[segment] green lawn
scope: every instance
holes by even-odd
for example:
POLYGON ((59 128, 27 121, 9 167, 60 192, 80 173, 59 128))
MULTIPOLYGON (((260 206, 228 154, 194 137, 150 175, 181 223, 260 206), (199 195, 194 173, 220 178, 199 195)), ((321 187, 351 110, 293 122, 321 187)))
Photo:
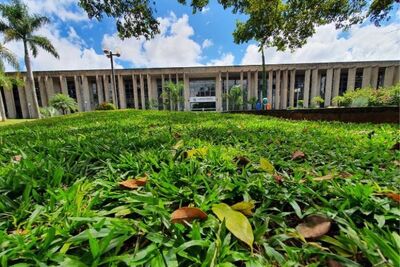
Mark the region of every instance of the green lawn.
POLYGON ((5 122, 1 121, 0 122, 0 128, 1 126, 5 126, 21 123, 31 121, 33 121, 33 119, 7 119, 5 122))
POLYGON ((316 122, 295 122, 259 116, 210 113, 176 113, 149 111, 115 111, 75 114, 67 117, 40 120, 25 124, 2 127, 0 131, 0 260, 2 267, 24 262, 30 266, 201 266, 324 266, 340 262, 346 266, 397 266, 399 262, 400 237, 398 231, 400 213, 397 198, 399 151, 391 150, 399 135, 396 125, 381 125, 316 122), (171 223, 171 215, 176 209, 187 206, 200 208, 209 217, 179 224, 171 223), (118 183, 128 179, 147 176, 147 182, 135 189, 125 190, 118 183), (246 216, 221 203, 231 205, 245 200, 244 205, 256 204, 252 215, 246 216), (316 225, 296 226, 309 220, 310 215, 324 216, 325 221, 316 225), (303 239, 303 228, 310 228, 319 237, 303 239), (302 151, 306 156, 292 159, 294 151, 302 151))

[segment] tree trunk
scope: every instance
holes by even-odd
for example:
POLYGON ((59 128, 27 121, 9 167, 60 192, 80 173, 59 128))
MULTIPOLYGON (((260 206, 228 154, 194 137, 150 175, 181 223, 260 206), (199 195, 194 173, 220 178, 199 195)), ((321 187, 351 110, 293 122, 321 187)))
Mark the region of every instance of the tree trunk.
MULTIPOLYGON (((28 82, 32 92, 31 92, 33 95, 33 101, 32 105, 35 114, 31 115, 32 116, 37 116, 38 119, 39 117, 39 107, 36 90, 34 80, 31 64, 27 43, 28 42, 24 41, 25 65, 26 66, 28 82)), ((26 92, 26 94, 28 93, 26 89, 28 88, 25 88, 26 92)))
MULTIPOLYGON (((7 118, 6 117, 5 106, 3 100, 3 98, 0 90, 0 117, 1 121, 6 121, 7 118)), ((5 90, 4 87, 3 90, 5 90)))
MULTIPOLYGON (((264 48, 264 44, 261 44, 262 62, 262 82, 262 91, 263 97, 267 97, 267 83, 266 72, 265 57, 264 48)), ((271 101, 269 98, 268 101, 271 101)), ((262 98, 261 101, 262 103, 262 98)))

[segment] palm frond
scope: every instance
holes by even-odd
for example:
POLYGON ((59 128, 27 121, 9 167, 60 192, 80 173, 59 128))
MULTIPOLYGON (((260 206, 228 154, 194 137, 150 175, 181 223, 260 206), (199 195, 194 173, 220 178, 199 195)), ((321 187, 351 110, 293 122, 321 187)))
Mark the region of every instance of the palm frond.
POLYGON ((0 56, 1 70, 4 70, 4 61, 5 61, 11 65, 14 69, 19 70, 19 63, 17 58, 15 54, 7 48, 4 45, 0 44, 0 56))
POLYGON ((41 36, 31 36, 28 40, 28 42, 36 46, 38 46, 47 52, 53 55, 54 57, 59 58, 59 55, 54 46, 53 46, 48 38, 41 36))
POLYGON ((37 49, 36 45, 30 42, 29 44, 31 52, 32 52, 33 57, 37 57, 38 53, 38 49, 37 49))
POLYGON ((30 19, 30 23, 32 31, 34 31, 38 29, 42 26, 50 22, 49 18, 48 18, 44 16, 37 15, 33 15, 30 19))

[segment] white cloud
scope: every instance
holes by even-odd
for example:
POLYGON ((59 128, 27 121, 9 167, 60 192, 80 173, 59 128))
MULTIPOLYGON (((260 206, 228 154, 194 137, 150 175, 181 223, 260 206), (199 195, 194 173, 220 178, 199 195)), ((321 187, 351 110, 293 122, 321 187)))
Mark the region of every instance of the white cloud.
POLYGON ((212 46, 213 46, 213 41, 210 39, 205 39, 202 44, 202 47, 203 49, 208 48, 212 46))
POLYGON ((75 22, 84 21, 88 21, 89 19, 87 15, 84 10, 77 6, 77 0, 23 0, 27 5, 31 13, 52 16, 58 17, 61 21, 77 21, 75 22))
POLYGON ((233 65, 234 63, 235 56, 231 53, 226 53, 228 54, 224 54, 218 59, 214 59, 210 61, 207 65, 214 66, 222 66, 233 65))
MULTIPOLYGON (((37 58, 32 58, 33 70, 37 71, 40 70, 63 70, 86 69, 98 69, 109 68, 110 64, 109 59, 102 54, 97 54, 93 48, 86 48, 84 40, 79 36, 73 28, 69 29, 67 37, 62 37, 59 30, 53 25, 49 25, 46 27, 39 30, 36 34, 39 35, 46 36, 54 46, 60 55, 60 59, 56 59, 50 54, 40 49, 37 58)), ((12 42, 5 45, 16 54, 22 62, 23 58, 23 47, 21 42, 12 42)), ((12 71, 11 67, 6 70, 12 71)), ((121 67, 118 63, 116 67, 121 67)))
MULTIPOLYGON (((400 23, 392 23, 386 26, 376 27, 372 24, 364 26, 355 26, 348 31, 346 39, 340 35, 341 31, 335 29, 334 25, 327 25, 318 28, 316 34, 308 40, 308 43, 302 48, 297 50, 293 53, 287 52, 279 52, 272 48, 266 49, 266 61, 269 63, 293 63, 312 62, 345 61, 387 60, 400 59, 400 55, 398 48, 400 41, 400 23)), ((247 47, 244 57, 241 64, 261 64, 261 56, 256 45, 252 44, 247 47)))
POLYGON ((148 41, 142 38, 138 39, 131 38, 124 40, 119 39, 117 35, 105 35, 102 43, 103 47, 109 48, 114 50, 118 49, 121 53, 121 59, 130 63, 135 66, 150 67, 194 66, 199 65, 202 57, 202 46, 193 40, 194 30, 189 23, 189 18, 186 14, 178 19, 173 12, 167 17, 158 19, 161 25, 160 28, 161 33, 154 38, 148 41))
POLYGON ((210 8, 208 7, 204 7, 201 12, 203 14, 205 14, 209 12, 210 10, 210 8))

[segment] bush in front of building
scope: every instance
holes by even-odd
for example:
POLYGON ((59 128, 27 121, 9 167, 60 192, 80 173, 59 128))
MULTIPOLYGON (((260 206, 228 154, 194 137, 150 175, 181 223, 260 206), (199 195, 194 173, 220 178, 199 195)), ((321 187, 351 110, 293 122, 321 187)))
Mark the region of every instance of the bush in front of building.
POLYGON ((112 103, 104 102, 100 104, 96 107, 96 110, 116 110, 116 108, 114 104, 112 103))
POLYGON ((314 97, 311 100, 311 107, 313 108, 317 108, 322 107, 320 106, 324 103, 324 99, 322 97, 318 96, 314 97))
POLYGON ((77 111, 78 111, 78 106, 76 100, 66 95, 62 94, 56 94, 56 95, 52 97, 49 101, 49 105, 59 111, 63 115, 65 115, 69 113, 73 113, 77 111))
POLYGON ((42 118, 46 118, 55 117, 60 115, 60 112, 55 108, 51 106, 47 107, 41 107, 39 110, 41 119, 42 118))
POLYGON ((384 88, 375 89, 371 88, 364 88, 352 91, 348 91, 343 94, 343 96, 338 96, 334 97, 332 101, 335 106, 344 107, 351 107, 386 106, 400 106, 400 82, 398 84, 390 87, 384 88))

